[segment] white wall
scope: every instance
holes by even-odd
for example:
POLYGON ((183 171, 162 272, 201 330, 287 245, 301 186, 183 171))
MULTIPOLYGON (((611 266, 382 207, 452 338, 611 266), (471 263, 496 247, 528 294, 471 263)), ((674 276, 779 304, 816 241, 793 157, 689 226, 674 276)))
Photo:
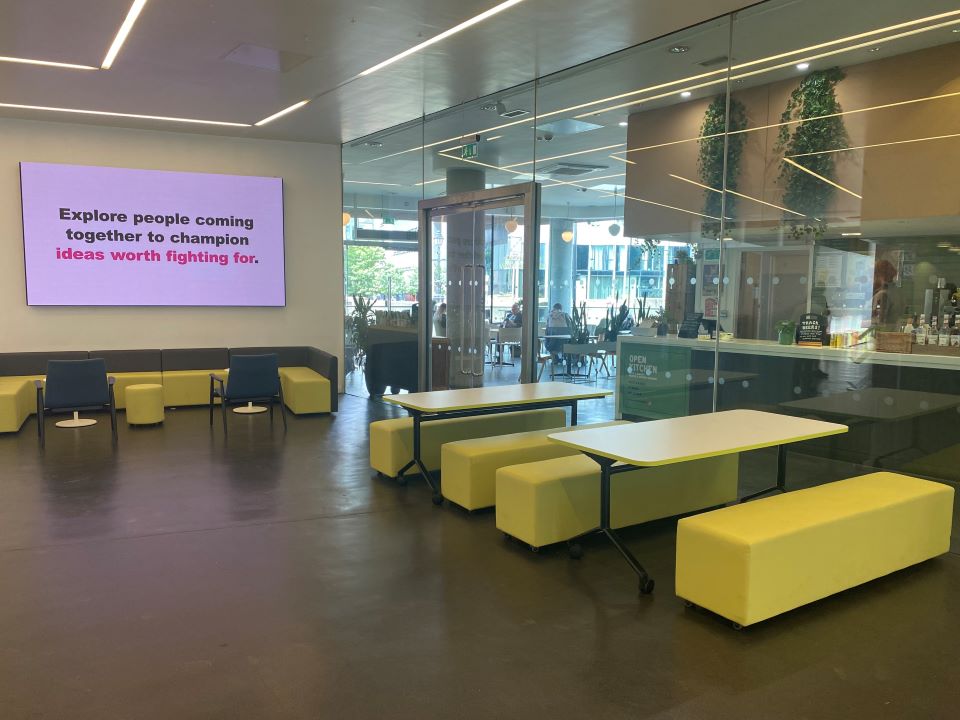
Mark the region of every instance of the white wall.
POLYGON ((342 319, 343 304, 340 154, 339 146, 231 138, 171 132, 143 131, 61 123, 0 119, 0 310, 0 352, 87 349, 207 347, 261 345, 313 345, 341 357, 343 352, 342 319), (31 161, 282 177, 284 184, 287 307, 283 308, 94 308, 27 307, 25 296, 18 162, 31 161))

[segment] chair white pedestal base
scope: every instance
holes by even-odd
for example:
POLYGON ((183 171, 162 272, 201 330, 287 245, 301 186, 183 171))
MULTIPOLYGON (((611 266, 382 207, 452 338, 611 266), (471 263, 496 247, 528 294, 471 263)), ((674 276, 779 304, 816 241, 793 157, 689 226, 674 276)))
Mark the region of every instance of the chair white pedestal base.
POLYGON ((98 420, 85 418, 79 418, 79 413, 75 411, 72 419, 59 421, 55 423, 57 427, 66 428, 75 428, 91 426, 96 424, 98 420))
POLYGON ((260 406, 254 406, 250 401, 247 406, 242 406, 233 408, 233 412, 239 414, 254 414, 259 413, 266 412, 268 408, 260 406))

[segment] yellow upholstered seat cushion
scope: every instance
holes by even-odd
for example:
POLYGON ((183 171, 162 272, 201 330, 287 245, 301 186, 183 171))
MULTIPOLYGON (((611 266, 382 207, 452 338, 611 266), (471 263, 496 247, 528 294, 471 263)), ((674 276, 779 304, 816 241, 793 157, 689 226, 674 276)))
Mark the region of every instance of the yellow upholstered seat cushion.
POLYGON ((678 526, 676 577, 677 595, 742 625, 746 626, 949 551, 954 489, 945 485, 894 473, 880 472, 743 504, 681 520, 678 526))
POLYGON ((159 370, 154 372, 131 372, 109 373, 109 375, 115 378, 114 389, 116 407, 121 410, 127 406, 126 399, 126 390, 130 385, 139 384, 154 384, 162 386, 162 374, 159 370))
POLYGON ((279 372, 284 396, 284 403, 294 414, 327 413, 331 412, 330 401, 330 381, 312 369, 305 367, 282 367, 279 372))
MULTIPOLYGON (((498 529, 535 547, 565 541, 599 526, 600 514, 600 470, 596 462, 582 455, 522 464, 500 468, 496 474, 496 524, 498 529)), ((635 470, 614 475, 611 480, 611 527, 618 528, 690 512, 736 500, 739 466, 737 454, 670 465, 635 470)))
MULTIPOLYGON (((442 493, 445 498, 469 510, 491 507, 496 504, 496 472, 500 467, 549 459, 575 456, 581 453, 576 449, 552 441, 546 436, 559 431, 554 428, 444 443, 441 450, 442 493)), ((623 424, 627 421, 614 421, 587 426, 598 427, 623 424)), ((580 426, 558 430, 581 429, 586 426, 580 426)))
POLYGON ((164 406, 169 407, 177 407, 195 405, 209 405, 210 374, 213 373, 226 378, 228 373, 222 368, 218 369, 197 370, 163 371, 162 376, 162 382, 164 390, 164 406))
MULTIPOLYGON (((440 470, 442 444, 459 440, 526 431, 558 428, 565 426, 566 416, 564 408, 542 409, 423 422, 421 430, 422 442, 421 456, 429 471, 440 470)), ((413 420, 409 417, 377 421, 370 424, 369 435, 370 464, 372 468, 392 478, 413 458, 413 420)), ((417 473, 416 469, 410 469, 409 473, 417 473)))
POLYGON ((15 432, 19 430, 28 417, 36 411, 36 388, 33 380, 42 380, 44 376, 1 376, 0 381, 0 432, 15 432))
POLYGON ((163 387, 160 383, 154 384, 131 384, 126 389, 126 420, 131 425, 160 423, 164 420, 163 387))

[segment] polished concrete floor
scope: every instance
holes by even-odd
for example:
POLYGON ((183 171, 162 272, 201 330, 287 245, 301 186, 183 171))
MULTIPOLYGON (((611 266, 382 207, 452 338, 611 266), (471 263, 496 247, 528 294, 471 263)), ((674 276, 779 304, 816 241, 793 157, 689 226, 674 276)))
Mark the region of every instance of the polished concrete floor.
MULTIPOLYGON (((163 428, 121 429, 119 449, 112 451, 106 424, 79 431, 50 429, 46 452, 38 451, 33 420, 17 436, 0 436, 0 720, 36 719, 389 718, 955 718, 960 712, 960 557, 951 554, 740 632, 703 613, 685 610, 672 587, 675 521, 659 522, 624 533, 629 543, 657 580, 655 595, 640 598, 630 572, 609 545, 593 540, 581 561, 570 560, 561 548, 534 553, 499 536, 492 514, 433 507, 422 481, 403 488, 372 477, 367 465, 366 422, 396 412, 382 403, 346 396, 338 417, 292 418, 287 435, 263 417, 233 417, 229 444, 199 409, 169 412, 163 428)), ((791 454, 789 473, 796 481, 852 471, 791 454)), ((759 453, 743 461, 744 487, 763 485, 773 470, 773 457, 759 453)), ((608 417, 609 403, 596 402, 583 419, 608 417)))

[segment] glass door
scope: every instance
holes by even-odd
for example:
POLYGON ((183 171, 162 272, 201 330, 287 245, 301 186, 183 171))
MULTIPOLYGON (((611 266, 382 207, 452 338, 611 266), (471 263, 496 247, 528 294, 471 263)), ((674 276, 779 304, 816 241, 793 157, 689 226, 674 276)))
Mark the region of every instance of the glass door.
POLYGON ((420 387, 424 389, 455 389, 533 381, 536 356, 533 345, 536 340, 536 270, 538 185, 530 184, 463 193, 420 202, 420 297, 424 299, 420 325, 420 387), (528 322, 524 308, 534 308, 528 322))

